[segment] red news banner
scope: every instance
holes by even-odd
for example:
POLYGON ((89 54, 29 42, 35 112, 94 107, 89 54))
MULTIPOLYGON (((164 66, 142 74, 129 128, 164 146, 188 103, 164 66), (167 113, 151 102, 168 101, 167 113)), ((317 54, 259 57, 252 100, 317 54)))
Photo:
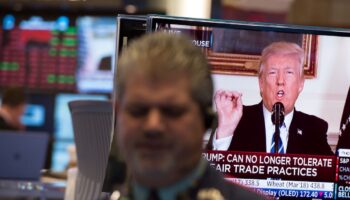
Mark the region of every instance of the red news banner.
POLYGON ((279 178, 285 180, 314 181, 335 182, 336 156, 330 156, 306 155, 286 154, 272 154, 257 152, 216 151, 207 151, 203 153, 203 157, 217 170, 223 173, 226 178, 251 178, 256 179, 279 178))

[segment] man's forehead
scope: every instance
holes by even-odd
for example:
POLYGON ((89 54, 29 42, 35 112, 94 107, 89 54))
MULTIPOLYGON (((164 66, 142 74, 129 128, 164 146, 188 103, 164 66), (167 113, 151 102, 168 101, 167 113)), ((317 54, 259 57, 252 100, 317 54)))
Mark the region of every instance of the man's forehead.
POLYGON ((144 76, 134 76, 126 81, 125 89, 125 93, 131 95, 150 96, 148 95, 157 96, 172 96, 185 95, 190 94, 190 80, 185 77, 178 77, 174 76, 174 77, 169 76, 169 78, 153 79, 152 77, 144 76))
POLYGON ((291 64, 287 63, 284 65, 273 65, 267 66, 267 67, 269 71, 278 70, 284 70, 284 71, 288 70, 292 70, 294 71, 299 69, 299 67, 294 65, 289 65, 291 64))
POLYGON ((279 60, 287 60, 285 59, 291 60, 295 60, 296 62, 300 62, 300 58, 298 54, 294 53, 278 53, 274 54, 270 54, 266 56, 265 61, 265 62, 269 62, 279 60))
POLYGON ((280 54, 282 55, 277 54, 276 55, 272 55, 268 56, 264 63, 263 63, 265 67, 279 67, 277 68, 284 67, 289 67, 291 68, 298 67, 301 65, 300 61, 296 55, 294 54, 280 54))
POLYGON ((188 75, 186 73, 180 72, 156 72, 148 71, 142 72, 144 71, 140 71, 138 72, 134 72, 127 77, 126 80, 126 85, 131 85, 139 83, 140 84, 147 84, 147 86, 152 86, 156 87, 165 85, 180 84, 190 84, 190 80, 188 75))

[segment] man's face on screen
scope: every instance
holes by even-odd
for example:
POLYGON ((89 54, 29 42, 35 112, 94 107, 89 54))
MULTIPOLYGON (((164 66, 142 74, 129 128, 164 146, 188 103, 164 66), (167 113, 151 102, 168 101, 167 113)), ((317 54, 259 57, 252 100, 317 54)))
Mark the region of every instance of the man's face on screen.
POLYGON ((299 94, 303 90, 304 80, 300 73, 301 67, 297 57, 294 55, 270 55, 264 64, 262 73, 259 78, 259 85, 264 105, 270 112, 275 102, 282 102, 285 108, 286 114, 290 112, 294 109, 294 105, 297 99, 299 94))
POLYGON ((117 125, 118 143, 121 151, 135 179, 142 184, 152 187, 158 187, 173 183, 184 176, 189 173, 198 162, 201 156, 203 131, 205 131, 200 110, 198 105, 193 99, 190 94, 190 85, 188 79, 183 76, 170 77, 170 79, 158 81, 152 80, 139 73, 127 80, 124 96, 122 97, 117 105, 117 125))

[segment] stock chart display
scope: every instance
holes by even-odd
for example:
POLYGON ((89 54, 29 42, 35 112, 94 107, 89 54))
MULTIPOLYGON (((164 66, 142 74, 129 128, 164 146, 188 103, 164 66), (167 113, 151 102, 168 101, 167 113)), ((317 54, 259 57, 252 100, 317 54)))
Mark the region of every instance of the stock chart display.
POLYGON ((2 26, 0 30, 0 87, 5 87, 10 85, 15 86, 21 86, 29 89, 38 90, 71 91, 76 91, 76 86, 75 75, 77 64, 77 31, 75 26, 69 25, 69 19, 63 16, 51 21, 47 21, 41 17, 35 16, 19 20, 11 15, 5 15, 2 20, 2 26))

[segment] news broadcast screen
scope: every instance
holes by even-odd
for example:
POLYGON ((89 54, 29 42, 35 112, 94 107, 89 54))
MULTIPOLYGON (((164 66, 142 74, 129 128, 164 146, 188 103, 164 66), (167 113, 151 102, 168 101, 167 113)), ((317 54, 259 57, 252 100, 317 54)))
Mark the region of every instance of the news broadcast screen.
MULTIPOLYGON (((202 48, 208 59, 211 68, 214 85, 213 109, 216 114, 217 119, 211 130, 206 133, 203 156, 217 170, 223 173, 227 180, 250 187, 268 196, 279 198, 320 199, 350 199, 350 141, 345 142, 341 149, 337 150, 338 139, 340 134, 345 134, 346 127, 350 120, 349 116, 342 117, 350 82, 350 62, 349 58, 350 46, 350 31, 343 29, 329 29, 317 27, 310 27, 217 20, 208 20, 159 16, 149 16, 148 31, 163 31, 172 34, 187 34, 191 39, 193 44, 202 48), (284 89, 280 89, 274 94, 284 105, 281 111, 276 103, 272 106, 272 111, 268 109, 269 102, 265 102, 268 97, 264 96, 269 89, 263 73, 259 76, 259 70, 262 52, 265 48, 275 43, 282 43, 297 45, 301 52, 304 81, 298 80, 295 90, 288 88, 288 80, 278 80, 278 84, 286 85, 284 89), (238 97, 244 106, 238 125, 226 126, 234 115, 226 114, 232 110, 226 108, 236 107, 238 97), (294 90, 295 101, 290 104, 284 102, 283 97, 287 98, 294 90), (276 135, 281 137, 281 142, 276 135)), ((297 73, 287 67, 285 72, 287 78, 297 73)), ((280 72, 272 68, 266 76, 273 76, 280 72)), ((265 62, 273 67, 273 61, 268 57, 265 62)), ((286 66, 293 62, 287 59, 286 66)), ((279 59, 276 65, 283 65, 279 59)))

